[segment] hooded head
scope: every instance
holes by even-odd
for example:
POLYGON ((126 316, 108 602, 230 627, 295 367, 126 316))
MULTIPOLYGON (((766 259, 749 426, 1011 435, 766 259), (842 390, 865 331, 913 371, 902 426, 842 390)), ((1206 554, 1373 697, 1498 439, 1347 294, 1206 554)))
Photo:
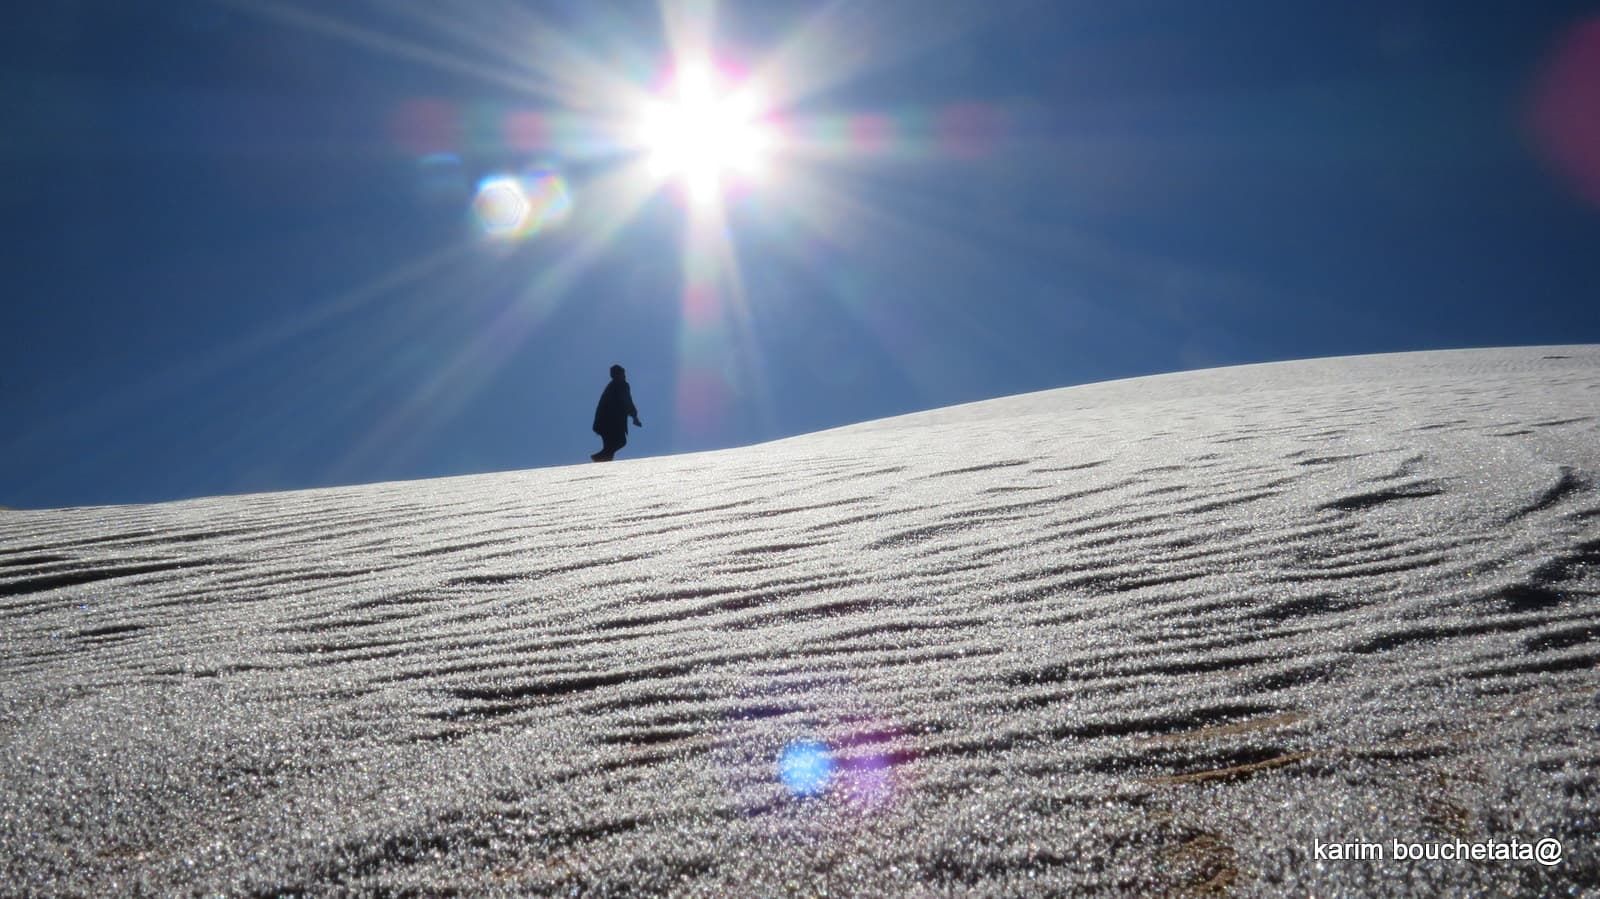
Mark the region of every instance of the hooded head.
POLYGON ((622 381, 625 377, 625 370, 621 365, 613 364, 609 370, 612 380, 617 381, 622 381))

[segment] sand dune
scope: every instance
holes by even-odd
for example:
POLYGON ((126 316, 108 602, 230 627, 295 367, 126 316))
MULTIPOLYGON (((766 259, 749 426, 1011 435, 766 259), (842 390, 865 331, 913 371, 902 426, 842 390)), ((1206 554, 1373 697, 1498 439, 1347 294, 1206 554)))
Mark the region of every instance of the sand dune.
POLYGON ((0 514, 0 890, 41 894, 338 892, 852 894, 1561 894, 1600 882, 1594 835, 1600 807, 1600 346, 1364 356, 1193 372, 1008 397, 721 452, 441 480, 138 506, 0 514), (1560 840, 1562 861, 1323 859, 1327 844, 1534 842, 1560 840))

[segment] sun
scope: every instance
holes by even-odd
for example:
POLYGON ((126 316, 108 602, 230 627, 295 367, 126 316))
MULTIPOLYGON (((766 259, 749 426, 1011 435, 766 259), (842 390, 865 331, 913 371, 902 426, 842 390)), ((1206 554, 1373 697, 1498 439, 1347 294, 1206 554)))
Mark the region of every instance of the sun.
POLYGON ((699 61, 680 65, 669 90, 646 105, 636 126, 639 143, 648 156, 651 173, 659 178, 679 180, 692 200, 703 203, 717 200, 733 184, 760 181, 765 175, 776 142, 768 111, 755 84, 733 84, 709 62, 699 61))

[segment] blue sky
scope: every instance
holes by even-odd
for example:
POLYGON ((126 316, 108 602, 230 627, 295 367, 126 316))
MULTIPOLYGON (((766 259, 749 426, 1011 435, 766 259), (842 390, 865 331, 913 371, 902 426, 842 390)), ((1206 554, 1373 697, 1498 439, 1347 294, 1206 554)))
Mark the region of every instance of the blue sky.
POLYGON ((1600 282, 1599 149, 1574 110, 1600 108, 1590 4, 1055 2, 699 3, 475 3, 419 5, 420 17, 381 4, 176 0, 153 6, 92 2, 41 4, 0 36, 0 286, 0 505, 31 507, 142 501, 580 463, 599 445, 587 426, 610 364, 625 364, 644 423, 619 459, 738 445, 952 403, 1146 373, 1311 356, 1475 346, 1600 341, 1594 285, 1600 282), (628 209, 614 191, 642 151, 613 136, 628 116, 617 97, 663 90, 678 33, 663 21, 699 26, 731 84, 765 82, 779 144, 760 183, 726 182, 709 242, 683 189, 669 178, 628 209), (473 187, 506 172, 558 186, 566 214, 513 240, 485 233, 473 187))

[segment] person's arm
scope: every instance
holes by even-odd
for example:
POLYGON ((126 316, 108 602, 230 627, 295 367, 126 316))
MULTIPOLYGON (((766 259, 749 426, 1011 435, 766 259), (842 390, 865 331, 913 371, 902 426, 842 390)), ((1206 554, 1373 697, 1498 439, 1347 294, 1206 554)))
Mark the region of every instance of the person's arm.
POLYGON ((643 425, 640 419, 636 408, 631 398, 631 387, 627 395, 627 408, 633 422, 637 426, 642 427, 643 425))

